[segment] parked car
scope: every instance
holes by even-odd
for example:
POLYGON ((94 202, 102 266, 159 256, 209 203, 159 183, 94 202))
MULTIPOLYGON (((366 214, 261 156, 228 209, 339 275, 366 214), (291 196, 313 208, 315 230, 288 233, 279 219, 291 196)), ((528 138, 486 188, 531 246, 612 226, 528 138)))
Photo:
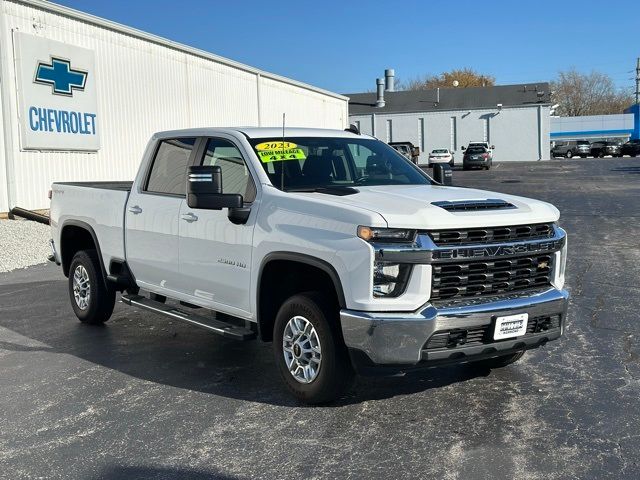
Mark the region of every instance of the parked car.
POLYGON ((552 157, 562 157, 571 158, 574 156, 578 156, 585 159, 590 153, 590 142, 585 140, 578 140, 576 141, 570 141, 558 142, 551 150, 552 157))
POLYGON ((599 141, 591 144, 590 153, 592 157, 597 158, 602 158, 609 155, 613 157, 621 157, 621 147, 618 143, 611 141, 599 141))
POLYGON ((621 146, 621 156, 628 155, 633 157, 640 156, 640 139, 634 139, 627 142, 621 146))
POLYGON ((417 165, 420 152, 420 148, 415 146, 410 142, 390 142, 389 145, 397 151, 417 165))
POLYGON ((492 167, 492 157, 488 149, 482 146, 470 146, 464 151, 463 162, 463 169, 468 170, 472 168, 480 168, 488 170, 492 167))
POLYGON ((452 168, 454 165, 454 155, 450 150, 446 148, 440 149, 435 149, 429 154, 428 161, 428 167, 432 168, 434 164, 439 163, 448 163, 452 168))
MULTIPOLYGON (((493 151, 496 147, 493 145, 489 145, 489 143, 485 141, 473 141, 468 144, 466 148, 477 147, 482 147, 486 149, 492 159, 493 156, 493 151)), ((465 148, 466 147, 462 147, 463 152, 465 148)))
MULTIPOLYGON (((54 182, 51 193, 51 260, 62 266, 72 309, 80 321, 99 326, 111 317, 118 291, 122 304, 202 328, 232 340, 246 341, 258 338, 271 343, 276 367, 290 392, 302 402, 319 403, 338 398, 357 372, 395 373, 442 364, 480 362, 486 368, 499 368, 519 360, 526 351, 562 337, 566 320, 568 293, 563 289, 566 258, 566 233, 557 224, 560 212, 549 203, 510 195, 442 185, 442 171, 437 168, 433 179, 376 138, 338 130, 288 128, 285 140, 280 128, 201 128, 157 133, 149 142, 134 182, 54 182)), ((256 372, 263 372, 266 364, 252 358, 256 372)), ((109 335, 126 335, 128 329, 114 329, 109 335)))

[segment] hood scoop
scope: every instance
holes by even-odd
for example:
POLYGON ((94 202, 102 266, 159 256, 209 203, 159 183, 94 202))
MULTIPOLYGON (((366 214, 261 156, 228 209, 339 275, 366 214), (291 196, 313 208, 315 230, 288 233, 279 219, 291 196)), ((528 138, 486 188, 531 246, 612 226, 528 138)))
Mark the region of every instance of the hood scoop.
POLYGON ((500 199, 487 199, 483 200, 474 200, 452 201, 439 201, 430 203, 433 205, 441 208, 450 212, 480 211, 493 210, 515 209, 517 207, 510 203, 500 199))

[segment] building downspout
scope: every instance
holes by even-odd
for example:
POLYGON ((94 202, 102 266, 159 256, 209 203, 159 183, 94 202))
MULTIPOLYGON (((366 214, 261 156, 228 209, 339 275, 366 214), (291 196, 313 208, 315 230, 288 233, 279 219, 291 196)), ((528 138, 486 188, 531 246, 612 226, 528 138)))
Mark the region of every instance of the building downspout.
POLYGON ((543 128, 542 123, 542 107, 543 106, 539 105, 537 110, 538 130, 538 150, 539 148, 538 154, 539 158, 538 159, 539 161, 543 160, 543 136, 542 132, 543 128))
POLYGON ((0 4, 0 45, 4 46, 0 50, 0 92, 3 121, 4 150, 5 160, 5 167, 7 198, 7 204, 9 212, 15 205, 16 200, 15 181, 15 174, 13 153, 14 141, 13 131, 14 119, 14 113, 11 108, 12 100, 9 80, 12 76, 10 71, 11 59, 13 52, 13 39, 11 35, 7 36, 7 30, 6 17, 4 11, 5 5, 2 1, 0 4))
POLYGON ((257 72, 256 76, 257 94, 257 113, 258 127, 262 127, 261 108, 261 74, 257 72))

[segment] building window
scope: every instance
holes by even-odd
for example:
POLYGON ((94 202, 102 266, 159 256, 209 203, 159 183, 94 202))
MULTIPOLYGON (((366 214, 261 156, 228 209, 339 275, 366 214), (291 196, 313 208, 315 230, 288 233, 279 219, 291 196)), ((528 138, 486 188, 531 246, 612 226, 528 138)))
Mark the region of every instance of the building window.
POLYGON ((392 124, 392 120, 390 119, 389 118, 386 122, 386 138, 387 143, 392 142, 393 140, 392 124))
POLYGON ((424 122, 424 118, 419 118, 418 121, 418 143, 421 152, 425 152, 425 139, 424 122))
POLYGON ((457 117, 454 116, 450 117, 450 147, 451 151, 456 151, 457 149, 457 135, 456 122, 456 118, 457 117))

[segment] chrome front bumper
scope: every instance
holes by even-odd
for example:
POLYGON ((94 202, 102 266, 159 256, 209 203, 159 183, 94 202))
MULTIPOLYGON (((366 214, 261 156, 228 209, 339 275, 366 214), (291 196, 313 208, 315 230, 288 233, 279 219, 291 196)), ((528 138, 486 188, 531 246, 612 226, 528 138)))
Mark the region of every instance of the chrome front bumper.
POLYGON ((407 313, 382 312, 378 313, 342 310, 340 314, 343 337, 353 359, 369 365, 410 365, 471 361, 475 359, 522 349, 533 348, 560 337, 564 330, 568 299, 567 291, 550 287, 545 290, 515 294, 492 301, 481 299, 477 302, 437 307, 427 304, 415 312, 407 313), (560 315, 560 328, 500 341, 430 351, 424 350, 424 346, 435 332, 460 328, 467 328, 492 324, 496 316, 528 313, 530 318, 542 316, 560 315))

